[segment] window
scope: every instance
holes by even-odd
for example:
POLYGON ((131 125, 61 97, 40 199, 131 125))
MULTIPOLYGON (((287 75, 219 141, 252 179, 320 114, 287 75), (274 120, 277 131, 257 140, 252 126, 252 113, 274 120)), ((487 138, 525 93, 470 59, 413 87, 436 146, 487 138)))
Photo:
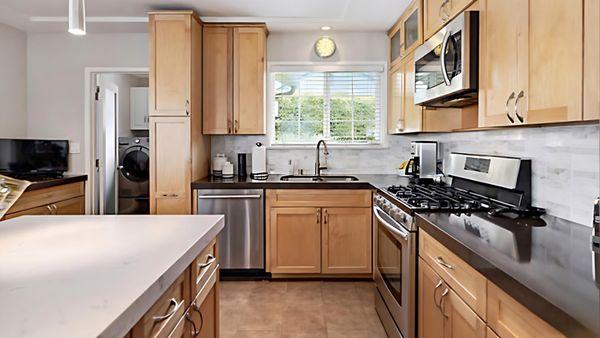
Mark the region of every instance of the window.
POLYGON ((381 124, 382 104, 382 81, 384 70, 382 66, 368 67, 344 67, 333 70, 310 66, 288 67, 286 71, 274 66, 271 70, 272 92, 272 124, 273 128, 272 145, 292 145, 313 144, 322 138, 330 144, 361 145, 381 145, 382 128, 381 124))

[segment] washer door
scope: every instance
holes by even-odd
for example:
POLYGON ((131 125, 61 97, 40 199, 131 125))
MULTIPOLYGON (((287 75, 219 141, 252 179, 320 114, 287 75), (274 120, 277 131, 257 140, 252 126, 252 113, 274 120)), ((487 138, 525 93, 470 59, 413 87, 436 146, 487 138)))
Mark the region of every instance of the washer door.
POLYGON ((126 149, 120 160, 121 172, 125 179, 135 182, 145 182, 149 180, 149 161, 148 148, 141 146, 134 146, 126 149))

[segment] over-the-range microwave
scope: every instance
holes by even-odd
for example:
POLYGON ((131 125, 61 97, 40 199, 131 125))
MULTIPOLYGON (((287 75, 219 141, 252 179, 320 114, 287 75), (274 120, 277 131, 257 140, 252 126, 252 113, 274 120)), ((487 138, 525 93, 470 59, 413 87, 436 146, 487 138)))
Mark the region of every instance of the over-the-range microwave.
POLYGON ((477 103, 478 79, 479 13, 475 11, 468 11, 459 15, 415 50, 414 58, 415 66, 415 104, 432 107, 462 107, 477 103))

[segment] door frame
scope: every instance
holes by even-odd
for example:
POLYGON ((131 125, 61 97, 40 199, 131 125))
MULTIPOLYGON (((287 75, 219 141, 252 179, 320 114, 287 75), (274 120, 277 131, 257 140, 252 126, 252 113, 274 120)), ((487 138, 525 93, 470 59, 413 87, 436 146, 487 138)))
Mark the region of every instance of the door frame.
POLYGON ((85 210, 86 214, 92 214, 93 210, 93 206, 96 202, 96 193, 95 183, 98 178, 96 174, 95 165, 95 158, 94 156, 96 143, 95 136, 95 131, 96 125, 95 120, 94 97, 93 93, 96 85, 96 75, 112 73, 127 74, 149 74, 149 67, 84 67, 84 146, 83 146, 85 166, 85 173, 89 177, 85 188, 85 210))

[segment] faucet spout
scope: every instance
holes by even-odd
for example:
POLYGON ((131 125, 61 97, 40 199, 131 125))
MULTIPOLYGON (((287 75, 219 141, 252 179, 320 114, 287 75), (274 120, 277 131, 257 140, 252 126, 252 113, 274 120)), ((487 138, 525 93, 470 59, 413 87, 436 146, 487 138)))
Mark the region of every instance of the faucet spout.
POLYGON ((329 154, 326 143, 324 140, 319 140, 316 147, 315 171, 315 176, 321 176, 321 170, 327 168, 321 167, 320 160, 320 149, 321 143, 323 146, 323 152, 324 156, 329 154))

